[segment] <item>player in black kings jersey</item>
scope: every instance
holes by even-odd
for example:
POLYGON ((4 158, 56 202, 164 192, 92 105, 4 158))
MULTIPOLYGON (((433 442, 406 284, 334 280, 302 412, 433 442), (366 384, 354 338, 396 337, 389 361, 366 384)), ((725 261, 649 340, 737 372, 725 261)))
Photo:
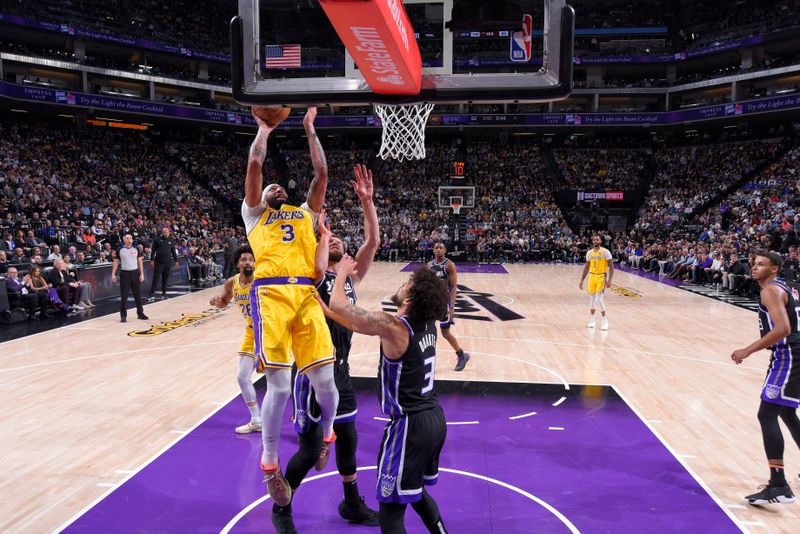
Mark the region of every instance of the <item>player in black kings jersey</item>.
MULTIPOLYGON (((349 522, 378 527, 377 513, 366 506, 359 494, 356 470, 356 456, 357 436, 355 422, 357 411, 356 396, 350 379, 348 358, 351 346, 352 331, 333 320, 334 315, 327 307, 336 276, 334 269, 344 254, 344 244, 338 236, 330 236, 328 253, 319 251, 326 263, 324 275, 316 280, 317 291, 322 302, 335 351, 334 377, 339 396, 339 402, 334 423, 336 464, 344 485, 344 499, 339 505, 339 514, 349 522)), ((322 444, 321 413, 308 377, 296 373, 295 367, 293 383, 293 422, 299 438, 299 448, 287 465, 285 476, 294 494, 311 468, 320 458, 322 444)), ((356 255, 358 274, 345 277, 345 291, 349 302, 356 303, 356 286, 363 280, 373 261, 380 239, 378 220, 373 198, 372 172, 362 165, 357 165, 354 170, 356 179, 352 184, 364 211, 365 240, 356 255)), ((291 503, 284 507, 273 505, 273 523, 279 532, 292 532, 291 503)), ((320 228, 320 232, 327 232, 327 228, 320 228)))
POLYGON ((397 317, 381 312, 367 312, 349 301, 345 292, 346 277, 357 273, 355 261, 346 256, 336 266, 337 274, 329 306, 354 332, 381 337, 378 379, 378 395, 382 413, 391 419, 385 428, 378 458, 377 498, 380 504, 379 517, 382 533, 405 533, 404 512, 410 503, 430 532, 446 533, 437 504, 423 487, 437 481, 439 457, 446 435, 446 422, 434 389, 437 332, 435 322, 444 315, 447 305, 446 287, 433 272, 425 268, 415 271, 392 299, 398 307, 397 317))
POLYGON ((784 441, 778 419, 782 419, 789 430, 796 444, 800 447, 800 423, 796 411, 800 403, 800 298, 796 290, 777 278, 783 263, 782 256, 771 252, 756 255, 751 275, 760 287, 759 323, 761 338, 747 347, 733 352, 731 358, 738 364, 753 353, 767 348, 772 351, 770 364, 762 391, 758 417, 762 431, 764 444, 770 470, 769 484, 761 491, 746 497, 748 503, 754 505, 794 502, 795 498, 786 480, 784 472, 784 441))
POLYGON ((446 314, 440 320, 440 327, 442 335, 453 348, 456 352, 457 358, 457 362, 455 366, 455 371, 462 371, 470 358, 469 354, 464 352, 457 340, 451 332, 450 328, 455 323, 454 312, 454 308, 457 295, 457 270, 455 264, 446 257, 446 247, 443 242, 437 241, 433 246, 434 259, 427 265, 440 279, 444 281, 448 290, 448 306, 446 314))

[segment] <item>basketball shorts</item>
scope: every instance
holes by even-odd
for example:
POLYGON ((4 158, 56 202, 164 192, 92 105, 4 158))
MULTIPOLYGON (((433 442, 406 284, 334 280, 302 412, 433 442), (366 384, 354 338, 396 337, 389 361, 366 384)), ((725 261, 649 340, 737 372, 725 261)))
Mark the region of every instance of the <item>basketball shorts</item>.
POLYGON ((454 317, 451 317, 449 311, 449 307, 447 311, 440 321, 440 329, 446 329, 455 324, 455 320, 454 317))
POLYGON ((589 276, 587 289, 589 294, 601 293, 604 291, 606 282, 606 273, 598 274, 590 273, 589 276))
POLYGON ((259 374, 263 372, 263 366, 260 360, 255 357, 255 342, 254 331, 251 325, 246 325, 243 339, 237 355, 253 358, 256 364, 256 370, 259 374))
POLYGON ((800 351, 793 351, 788 347, 774 350, 771 357, 769 367, 761 395, 762 400, 768 402, 794 408, 800 407, 800 351))
MULTIPOLYGON (((321 417, 321 411, 315 397, 314 391, 307 376, 296 373, 296 369, 292 369, 294 374, 292 395, 293 405, 293 420, 295 431, 302 434, 311 431, 314 424, 319 424, 321 417)), ((355 422, 357 415, 357 407, 356 394, 350 378, 348 361, 337 360, 334 365, 334 377, 339 396, 339 402, 334 423, 342 423, 355 422)))
POLYGON ((335 358, 330 333, 321 307, 314 296, 316 291, 310 278, 292 278, 272 278, 256 280, 251 288, 251 297, 255 342, 255 353, 264 368, 291 370, 294 361, 301 375, 310 369, 335 362, 335 358))
POLYGON ((440 406, 428 410, 394 418, 385 427, 378 458, 377 496, 378 502, 387 503, 409 504, 421 500, 423 485, 435 485, 438 478, 439 457, 447 434, 445 418, 440 406))

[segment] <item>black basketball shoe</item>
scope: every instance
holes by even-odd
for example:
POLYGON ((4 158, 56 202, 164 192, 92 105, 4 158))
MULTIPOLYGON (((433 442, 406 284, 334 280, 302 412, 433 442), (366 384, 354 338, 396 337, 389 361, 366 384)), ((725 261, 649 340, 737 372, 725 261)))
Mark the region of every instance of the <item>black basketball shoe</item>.
POLYGON ((368 526, 379 526, 378 513, 370 508, 365 504, 363 497, 360 497, 358 505, 350 505, 343 499, 338 507, 339 515, 350 523, 368 526))
POLYGON ((787 484, 781 486, 764 485, 758 487, 761 491, 745 497, 749 505, 783 504, 787 504, 795 502, 795 497, 789 485, 787 484))
POLYGON ((298 532, 294 524, 290 507, 283 507, 273 506, 271 521, 275 529, 278 534, 297 534, 298 532))

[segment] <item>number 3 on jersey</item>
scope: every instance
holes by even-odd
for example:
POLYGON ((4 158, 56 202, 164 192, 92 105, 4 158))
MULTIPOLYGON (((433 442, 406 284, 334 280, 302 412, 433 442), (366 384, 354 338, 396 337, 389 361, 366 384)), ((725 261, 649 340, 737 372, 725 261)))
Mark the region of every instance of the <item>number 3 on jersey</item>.
POLYGON ((290 243, 295 240, 294 227, 289 224, 284 224, 279 227, 284 233, 282 240, 285 243, 290 243))
POLYGON ((425 384, 420 393, 424 395, 433 390, 434 385, 435 365, 435 356, 423 360, 426 370, 430 369, 424 376, 425 380, 425 384))

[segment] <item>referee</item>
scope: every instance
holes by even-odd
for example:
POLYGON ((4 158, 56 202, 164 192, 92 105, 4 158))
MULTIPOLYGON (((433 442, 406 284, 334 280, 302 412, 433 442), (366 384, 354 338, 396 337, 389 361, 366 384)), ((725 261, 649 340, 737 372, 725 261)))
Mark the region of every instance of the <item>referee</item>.
POLYGON ((139 253, 137 248, 132 246, 133 240, 131 234, 126 234, 123 238, 124 245, 118 249, 118 258, 114 258, 112 269, 112 282, 116 284, 117 278, 116 273, 121 264, 120 285, 121 294, 120 309, 120 322, 127 322, 127 303, 129 292, 132 291, 137 310, 137 317, 142 320, 148 319, 143 310, 140 285, 144 280, 143 260, 139 253))

